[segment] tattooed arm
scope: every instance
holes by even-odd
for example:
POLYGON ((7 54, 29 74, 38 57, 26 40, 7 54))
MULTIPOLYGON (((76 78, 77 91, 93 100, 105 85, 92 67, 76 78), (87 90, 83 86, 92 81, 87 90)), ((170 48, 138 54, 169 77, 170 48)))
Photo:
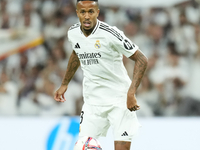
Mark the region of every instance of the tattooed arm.
POLYGON ((141 81, 147 67, 148 61, 144 54, 139 50, 138 50, 130 57, 128 58, 133 59, 131 60, 135 61, 134 71, 133 75, 133 79, 127 95, 127 108, 131 111, 139 110, 140 108, 137 104, 137 99, 136 101, 135 94, 137 89, 141 81))
POLYGON ((76 51, 73 51, 70 57, 67 68, 65 75, 64 79, 63 77, 62 85, 66 85, 67 86, 74 75, 76 71, 80 65, 79 59, 78 58, 75 52, 76 51))
POLYGON ((55 92, 54 97, 55 100, 61 102, 67 101, 66 100, 64 96, 64 92, 65 93, 68 87, 68 85, 74 75, 76 71, 80 65, 80 62, 75 52, 76 51, 73 51, 70 57, 67 68, 66 72, 61 85, 59 89, 55 92))

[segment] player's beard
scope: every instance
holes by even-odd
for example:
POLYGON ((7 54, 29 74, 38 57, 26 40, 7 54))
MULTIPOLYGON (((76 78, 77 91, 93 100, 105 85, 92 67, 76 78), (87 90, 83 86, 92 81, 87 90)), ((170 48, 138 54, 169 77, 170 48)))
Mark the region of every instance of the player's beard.
POLYGON ((83 27, 82 26, 82 30, 86 35, 90 35, 92 32, 94 28, 95 27, 89 28, 91 29, 86 29, 83 27))

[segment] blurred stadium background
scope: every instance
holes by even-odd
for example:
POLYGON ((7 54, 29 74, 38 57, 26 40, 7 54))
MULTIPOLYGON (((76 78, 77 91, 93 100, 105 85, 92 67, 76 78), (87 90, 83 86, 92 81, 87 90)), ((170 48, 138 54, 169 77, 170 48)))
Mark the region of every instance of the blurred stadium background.
MULTIPOLYGON (((75 11, 75 1, 71 0, 0 0, 0 150, 71 150, 78 134, 78 126, 80 110, 83 103, 82 96, 82 73, 79 68, 69 86, 69 90, 66 93, 67 102, 63 103, 57 103, 53 98, 53 94, 60 85, 66 69, 69 57, 72 51, 70 45, 67 40, 67 31, 69 27, 78 21, 75 11)), ((99 19, 117 27, 122 30, 135 43, 136 43, 149 59, 149 65, 142 82, 137 92, 138 102, 142 108, 137 113, 142 125, 141 133, 138 138, 133 143, 132 149, 137 150, 145 149, 148 150, 187 150, 185 149, 199 150, 200 126, 200 32, 200 5, 199 1, 191 0, 142 0, 138 1, 134 0, 99 0, 100 6, 100 12, 99 19)), ((110 133, 106 139, 100 139, 102 143, 104 150, 110 150, 112 146, 112 137, 110 133)), ((128 59, 124 57, 124 63, 131 79, 134 64, 128 59)))

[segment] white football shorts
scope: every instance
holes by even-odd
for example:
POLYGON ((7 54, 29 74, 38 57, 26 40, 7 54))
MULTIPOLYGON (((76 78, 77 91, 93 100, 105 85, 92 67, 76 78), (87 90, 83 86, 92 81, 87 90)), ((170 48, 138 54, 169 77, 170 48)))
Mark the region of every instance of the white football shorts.
POLYGON ((122 101, 124 102, 117 103, 113 105, 105 106, 101 106, 91 105, 84 103, 80 117, 80 131, 79 135, 80 137, 84 136, 88 136, 93 137, 98 139, 99 137, 106 136, 107 132, 110 126, 112 128, 114 135, 114 141, 131 141, 134 136, 137 135, 140 126, 141 126, 137 119, 136 112, 128 110, 126 105, 126 101, 122 101))

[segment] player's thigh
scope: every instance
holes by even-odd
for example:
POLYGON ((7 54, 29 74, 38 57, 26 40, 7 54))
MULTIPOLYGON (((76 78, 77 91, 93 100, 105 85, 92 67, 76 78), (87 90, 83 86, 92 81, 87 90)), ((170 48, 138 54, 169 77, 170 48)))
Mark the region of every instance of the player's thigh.
POLYGON ((84 103, 80 117, 80 131, 79 136, 90 136, 96 138, 98 138, 100 136, 105 136, 110 125, 106 116, 102 116, 101 113, 101 112, 98 107, 85 104, 84 103))
POLYGON ((140 125, 137 118, 136 114, 134 111, 132 112, 128 110, 126 106, 126 102, 123 102, 116 104, 111 112, 110 114, 109 112, 109 117, 108 117, 111 124, 112 130, 113 128, 114 136, 114 140, 116 141, 120 141, 131 142, 133 137, 136 135, 139 129, 140 125))

